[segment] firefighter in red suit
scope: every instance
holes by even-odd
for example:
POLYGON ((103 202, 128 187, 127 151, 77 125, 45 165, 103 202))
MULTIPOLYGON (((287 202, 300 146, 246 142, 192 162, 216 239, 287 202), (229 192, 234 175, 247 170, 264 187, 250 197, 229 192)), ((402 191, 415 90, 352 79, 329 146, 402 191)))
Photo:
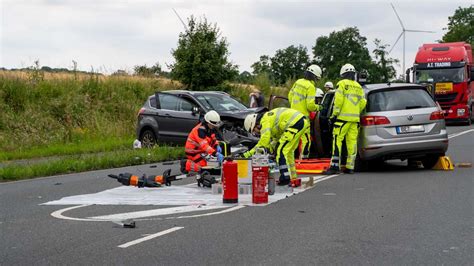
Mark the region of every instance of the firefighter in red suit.
POLYGON ((216 136, 217 130, 221 124, 220 115, 215 111, 208 111, 204 117, 204 122, 200 123, 193 128, 188 136, 185 146, 185 151, 187 158, 185 168, 187 172, 195 172, 199 173, 202 167, 206 166, 207 162, 204 157, 208 155, 216 156, 221 163, 224 158, 222 151, 217 141, 216 136))

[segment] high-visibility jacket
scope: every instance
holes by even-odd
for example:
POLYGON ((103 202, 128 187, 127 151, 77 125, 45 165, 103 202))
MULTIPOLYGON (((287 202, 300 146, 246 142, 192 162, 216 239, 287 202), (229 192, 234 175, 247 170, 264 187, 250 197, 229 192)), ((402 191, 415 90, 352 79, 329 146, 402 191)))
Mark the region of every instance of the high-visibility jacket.
POLYGON ((249 155, 253 155, 256 149, 262 147, 270 150, 274 150, 276 144, 280 138, 287 129, 291 127, 302 118, 304 118, 304 115, 298 111, 288 108, 276 108, 264 114, 261 119, 260 122, 261 127, 260 132, 260 139, 254 148, 249 151, 249 155))
POLYGON ((190 160, 196 163, 203 160, 201 154, 207 154, 212 155, 216 153, 217 145, 217 141, 215 133, 213 132, 207 127, 201 123, 200 123, 194 127, 189 134, 185 146, 185 152, 188 160, 190 160))
POLYGON ((289 90, 288 98, 291 108, 296 110, 300 112, 304 115, 308 117, 310 112, 319 111, 320 109, 320 105, 316 104, 315 100, 316 94, 316 90, 314 82, 303 78, 297 80, 294 84, 290 91, 289 90))
POLYGON ((355 81, 347 79, 345 79, 338 82, 336 91, 332 116, 340 120, 351 122, 360 122, 360 114, 365 107, 367 102, 365 98, 365 95, 363 90, 359 83, 355 81))

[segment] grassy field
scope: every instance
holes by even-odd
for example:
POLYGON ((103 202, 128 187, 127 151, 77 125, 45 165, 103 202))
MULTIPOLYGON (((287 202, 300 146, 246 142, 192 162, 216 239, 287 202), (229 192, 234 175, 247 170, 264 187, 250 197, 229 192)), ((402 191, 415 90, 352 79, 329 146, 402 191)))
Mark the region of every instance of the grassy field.
MULTIPOLYGON (((182 88, 181 83, 167 79, 130 76, 106 76, 99 74, 48 73, 37 70, 26 71, 0 71, 0 166, 0 181, 11 180, 129 165, 146 162, 151 163, 160 160, 176 159, 183 156, 182 148, 159 147, 153 152, 161 155, 146 156, 147 160, 136 160, 133 158, 144 156, 139 154, 147 151, 132 151, 132 143, 135 138, 136 115, 139 109, 148 96, 158 91, 182 88), (11 160, 26 160, 32 163, 16 163, 11 160), (46 160, 36 160, 44 157, 52 157, 46 160)), ((269 81, 263 77, 255 81, 255 85, 225 84, 224 88, 231 94, 244 103, 248 103, 248 96, 251 89, 257 87, 261 89, 267 97, 271 94, 287 95, 287 87, 271 87, 269 81)))

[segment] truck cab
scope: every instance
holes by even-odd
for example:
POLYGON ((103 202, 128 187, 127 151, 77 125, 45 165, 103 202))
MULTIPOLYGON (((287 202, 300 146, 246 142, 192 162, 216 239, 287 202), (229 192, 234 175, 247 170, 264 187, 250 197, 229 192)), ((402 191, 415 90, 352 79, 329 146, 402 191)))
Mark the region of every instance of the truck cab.
POLYGON ((413 82, 419 84, 424 84, 431 88, 433 98, 439 103, 443 110, 447 122, 461 122, 470 125, 474 119, 473 102, 474 81, 472 50, 470 44, 463 42, 449 43, 423 44, 417 52, 414 65, 412 69, 413 75, 413 82))

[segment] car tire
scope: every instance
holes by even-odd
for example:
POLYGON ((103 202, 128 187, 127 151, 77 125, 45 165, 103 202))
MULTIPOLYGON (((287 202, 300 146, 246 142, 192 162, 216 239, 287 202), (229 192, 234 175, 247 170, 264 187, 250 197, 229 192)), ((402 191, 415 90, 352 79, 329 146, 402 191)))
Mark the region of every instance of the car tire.
POLYGON ((436 154, 438 155, 428 155, 421 159, 421 161, 425 169, 432 169, 436 164, 437 163, 440 156, 444 156, 442 155, 436 154))
POLYGON ((360 158, 359 154, 357 154, 356 159, 354 165, 354 170, 357 172, 364 172, 369 170, 369 161, 363 160, 360 158))
POLYGON ((157 139, 153 131, 149 129, 147 129, 143 131, 140 137, 140 140, 142 144, 142 147, 147 148, 151 148, 157 144, 157 139))

